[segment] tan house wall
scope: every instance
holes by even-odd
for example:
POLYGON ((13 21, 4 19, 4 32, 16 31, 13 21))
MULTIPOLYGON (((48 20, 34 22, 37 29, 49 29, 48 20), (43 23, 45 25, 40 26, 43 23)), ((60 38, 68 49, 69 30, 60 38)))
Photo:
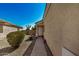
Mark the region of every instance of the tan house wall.
POLYGON ((39 36, 43 36, 44 34, 44 24, 42 19, 40 22, 39 20, 36 24, 36 36, 38 37, 39 36))
POLYGON ((44 35, 48 45, 51 50, 54 56, 55 55, 62 55, 61 51, 62 53, 62 50, 63 46, 64 47, 76 54, 79 55, 79 4, 51 4, 48 12, 47 15, 44 19, 44 24, 45 30, 44 35))
POLYGON ((36 25, 36 37, 38 37, 38 29, 36 25))
POLYGON ((42 36, 44 31, 43 27, 36 27, 36 36, 42 36))

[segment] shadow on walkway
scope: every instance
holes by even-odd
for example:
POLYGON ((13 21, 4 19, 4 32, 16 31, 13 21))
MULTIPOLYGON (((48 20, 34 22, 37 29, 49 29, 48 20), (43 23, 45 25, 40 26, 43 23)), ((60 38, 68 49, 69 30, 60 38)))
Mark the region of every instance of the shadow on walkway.
POLYGON ((32 39, 34 40, 26 40, 28 43, 28 41, 32 41, 32 42, 23 55, 24 56, 30 56, 31 54, 36 41, 36 38, 32 39))
POLYGON ((46 47, 47 56, 53 56, 53 55, 45 39, 43 39, 44 41, 45 49, 46 47))
POLYGON ((0 49, 0 56, 9 54, 10 53, 14 51, 15 50, 17 50, 15 48, 11 47, 8 47, 0 49))

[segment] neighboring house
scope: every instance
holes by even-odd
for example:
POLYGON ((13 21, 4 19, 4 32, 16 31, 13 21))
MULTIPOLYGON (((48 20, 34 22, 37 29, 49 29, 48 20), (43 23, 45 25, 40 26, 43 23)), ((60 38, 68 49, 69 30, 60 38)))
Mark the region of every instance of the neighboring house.
POLYGON ((22 29, 22 27, 17 26, 4 21, 0 20, 0 40, 1 40, 6 37, 7 34, 11 32, 16 31, 22 29))
POLYGON ((38 37, 39 36, 43 36, 44 30, 43 20, 36 22, 36 36, 38 37))

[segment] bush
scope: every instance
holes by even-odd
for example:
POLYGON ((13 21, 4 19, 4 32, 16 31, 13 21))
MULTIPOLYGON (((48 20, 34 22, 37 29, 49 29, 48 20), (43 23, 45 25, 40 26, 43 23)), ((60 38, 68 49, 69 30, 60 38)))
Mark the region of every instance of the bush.
POLYGON ((30 33, 30 30, 22 30, 21 32, 25 34, 26 35, 30 35, 29 31, 30 33))
POLYGON ((7 35, 7 40, 12 47, 17 48, 18 48, 23 40, 25 35, 21 32, 19 31, 15 31, 17 32, 12 32, 7 35))
POLYGON ((21 30, 22 33, 26 34, 26 30, 21 30))

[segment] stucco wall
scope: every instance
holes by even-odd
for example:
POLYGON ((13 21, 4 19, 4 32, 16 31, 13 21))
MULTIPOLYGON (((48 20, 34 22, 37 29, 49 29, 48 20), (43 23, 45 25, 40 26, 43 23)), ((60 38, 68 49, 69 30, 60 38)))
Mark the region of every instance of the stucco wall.
POLYGON ((42 36, 44 31, 43 32, 43 27, 37 27, 36 30, 36 36, 42 36))
POLYGON ((5 36, 6 38, 6 35, 10 32, 17 31, 17 28, 5 26, 3 26, 3 33, 0 33, 0 40, 2 40, 5 36))
POLYGON ((51 50, 54 55, 63 55, 61 54, 62 50, 62 49, 60 48, 65 47, 74 53, 78 55, 79 55, 79 4, 51 4, 51 5, 49 9, 49 13, 48 11, 47 15, 44 20, 45 30, 44 35, 46 39, 47 43, 51 50))
POLYGON ((58 9, 54 7, 56 6, 53 5, 53 3, 50 7, 46 17, 45 16, 44 23, 45 27, 43 28, 45 29, 44 36, 47 42, 47 43, 53 54, 54 55, 61 55, 61 41, 62 43, 61 36, 62 35, 61 28, 61 18, 60 20, 55 16, 59 15, 56 13, 58 13, 58 9), (55 13, 55 11, 56 11, 56 12, 55 13))

